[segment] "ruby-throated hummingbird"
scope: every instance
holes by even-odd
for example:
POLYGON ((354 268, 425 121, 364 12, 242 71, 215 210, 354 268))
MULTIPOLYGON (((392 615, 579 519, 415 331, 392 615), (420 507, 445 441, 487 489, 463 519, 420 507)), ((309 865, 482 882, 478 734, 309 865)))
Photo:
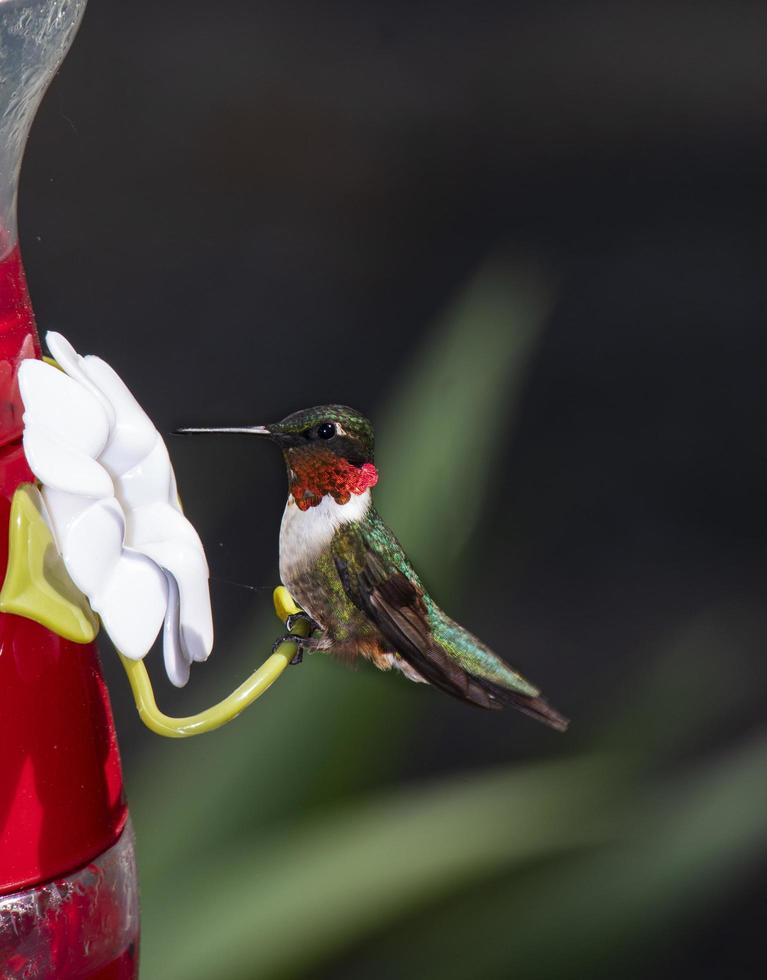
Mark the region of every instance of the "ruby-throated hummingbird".
POLYGON ((289 492, 280 530, 280 575, 283 583, 308 616, 313 629, 309 638, 299 640, 302 650, 328 650, 348 661, 363 656, 383 670, 396 668, 413 681, 426 682, 458 698, 485 708, 501 708, 508 703, 560 731, 569 723, 543 699, 537 689, 473 635, 446 615, 429 595, 392 531, 384 523, 372 502, 371 489, 379 479, 374 463, 374 437, 371 423, 358 412, 345 406, 327 405, 299 411, 272 425, 231 428, 186 428, 180 432, 241 432, 269 438, 281 448, 287 468, 289 492))

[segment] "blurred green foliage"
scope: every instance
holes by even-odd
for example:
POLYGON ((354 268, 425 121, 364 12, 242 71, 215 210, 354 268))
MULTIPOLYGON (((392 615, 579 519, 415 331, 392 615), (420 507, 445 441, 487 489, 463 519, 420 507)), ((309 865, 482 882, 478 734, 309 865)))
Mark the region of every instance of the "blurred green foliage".
MULTIPOLYGON (((721 671, 710 654, 713 623, 698 623, 647 659, 647 668, 636 680, 631 717, 605 714, 590 737, 557 741, 561 758, 472 772, 384 792, 379 787, 403 759, 421 691, 369 671, 349 672, 328 658, 314 657, 287 676, 239 721, 218 733, 186 742, 158 743, 128 785, 139 842, 143 911, 142 975, 151 980, 206 980, 318 976, 355 952, 363 957, 366 977, 549 978, 644 976, 656 949, 686 923, 727 899, 755 858, 767 849, 766 735, 753 737, 721 758, 697 760, 693 750, 702 732, 735 707, 730 696, 712 697, 721 671)), ((490 481, 494 458, 502 450, 552 296, 539 275, 501 263, 483 272, 451 309, 398 388, 383 421, 379 459, 387 477, 379 498, 381 509, 443 595, 458 591, 467 573, 460 563, 490 481), (476 495, 466 499, 464 469, 475 475, 476 495)), ((243 634, 237 653, 217 667, 236 681, 255 650, 266 652, 275 626, 264 611, 243 634)))

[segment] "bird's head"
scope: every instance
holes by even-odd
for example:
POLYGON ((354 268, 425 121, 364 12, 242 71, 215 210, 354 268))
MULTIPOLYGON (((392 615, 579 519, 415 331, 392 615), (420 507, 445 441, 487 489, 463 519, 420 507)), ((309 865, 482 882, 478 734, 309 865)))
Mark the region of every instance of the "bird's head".
POLYGON ((339 405, 323 405, 297 411, 278 422, 262 426, 215 429, 184 429, 180 432, 240 432, 269 438, 281 448, 286 463, 291 493, 298 507, 303 510, 319 504, 327 494, 340 504, 346 504, 353 495, 362 494, 377 482, 378 476, 374 463, 374 434, 370 421, 355 409, 339 405))

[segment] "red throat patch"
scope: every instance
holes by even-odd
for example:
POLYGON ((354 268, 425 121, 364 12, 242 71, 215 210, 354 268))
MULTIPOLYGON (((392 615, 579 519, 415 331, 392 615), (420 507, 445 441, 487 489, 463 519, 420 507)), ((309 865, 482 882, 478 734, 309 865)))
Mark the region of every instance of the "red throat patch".
POLYGON ((347 504, 352 494, 360 495, 377 483, 379 476, 374 465, 368 462, 356 467, 331 451, 312 448, 312 451, 292 450, 287 453, 287 461, 291 472, 290 491, 298 507, 303 511, 319 504, 325 495, 331 495, 338 504, 347 504))

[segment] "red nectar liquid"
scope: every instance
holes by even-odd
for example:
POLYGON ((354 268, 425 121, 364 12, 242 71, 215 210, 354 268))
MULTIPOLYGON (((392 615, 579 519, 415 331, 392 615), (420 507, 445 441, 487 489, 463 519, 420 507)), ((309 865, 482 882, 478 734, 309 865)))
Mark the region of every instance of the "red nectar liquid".
MULTIPOLYGON (((22 435, 22 418, 23 410, 18 389, 17 376, 19 364, 24 358, 41 356, 35 326, 35 322, 18 246, 14 246, 0 258, 0 447, 17 440, 22 435)), ((0 250, 4 236, 0 232, 0 250)))

